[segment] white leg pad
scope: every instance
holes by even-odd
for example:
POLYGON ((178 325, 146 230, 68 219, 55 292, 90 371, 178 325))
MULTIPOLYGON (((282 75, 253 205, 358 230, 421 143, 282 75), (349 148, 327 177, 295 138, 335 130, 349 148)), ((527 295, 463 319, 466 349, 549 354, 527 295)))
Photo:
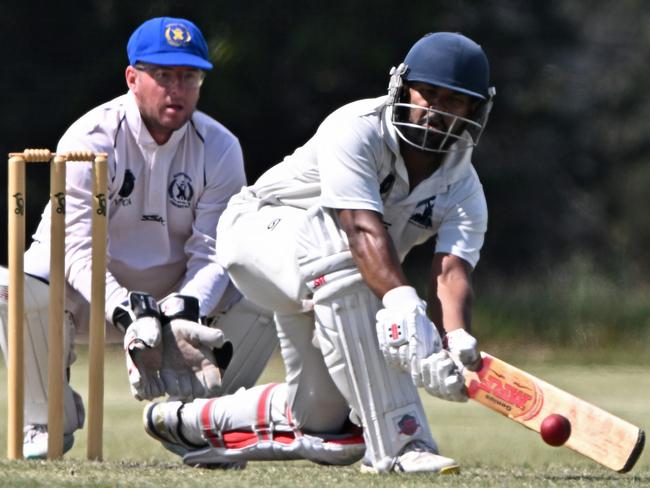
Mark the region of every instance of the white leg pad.
MULTIPOLYGON (((26 274, 25 278, 24 301, 25 306, 24 321, 24 368, 25 373, 24 394, 24 424, 47 424, 48 340, 48 316, 49 288, 47 284, 26 274)), ((63 427, 66 434, 82 427, 85 417, 81 399, 66 382, 64 388, 65 421, 63 427)), ((8 329, 8 270, 4 267, 0 267, 0 346, 6 361, 8 348, 7 339, 8 329)), ((66 313, 64 324, 64 364, 67 369, 75 359, 73 347, 75 326, 71 316, 66 313)))
POLYGON ((276 329, 271 312, 262 309, 243 297, 227 311, 216 316, 210 325, 222 330, 227 338, 233 345, 233 357, 225 372, 222 382, 222 394, 230 394, 242 387, 249 388, 255 385, 267 364, 278 343, 276 329))
POLYGON ((401 450, 411 441, 421 440, 437 451, 417 390, 409 375, 389 366, 380 352, 375 331, 376 313, 381 307, 380 301, 366 286, 352 258, 346 234, 341 228, 335 210, 313 206, 308 210, 297 235, 297 257, 303 281, 312 290, 318 342, 331 376, 352 409, 351 419, 362 425, 367 446, 367 455, 377 471, 386 472, 392 469, 401 450))
POLYGON ((364 455, 365 447, 360 431, 354 430, 339 435, 327 436, 305 434, 295 428, 287 407, 287 384, 270 384, 239 391, 233 395, 207 400, 198 400, 184 406, 182 411, 183 427, 193 430, 194 434, 198 431, 209 444, 208 448, 190 452, 184 456, 184 462, 189 465, 219 463, 249 460, 290 460, 305 459, 324 464, 347 465, 358 461, 364 455))
POLYGON ((339 389, 352 407, 352 413, 362 424, 369 456, 376 469, 381 472, 389 472, 403 447, 414 440, 421 440, 436 449, 417 390, 409 375, 388 365, 378 347, 375 330, 375 316, 380 307, 380 302, 362 282, 356 286, 320 300, 318 291, 314 296, 319 340, 322 352, 331 375, 339 389))
POLYGON ((293 415, 293 421, 299 429, 309 432, 339 432, 349 420, 349 405, 332 380, 321 353, 314 345, 315 321, 313 312, 285 315, 276 314, 276 321, 282 356, 286 372, 287 402, 293 415))

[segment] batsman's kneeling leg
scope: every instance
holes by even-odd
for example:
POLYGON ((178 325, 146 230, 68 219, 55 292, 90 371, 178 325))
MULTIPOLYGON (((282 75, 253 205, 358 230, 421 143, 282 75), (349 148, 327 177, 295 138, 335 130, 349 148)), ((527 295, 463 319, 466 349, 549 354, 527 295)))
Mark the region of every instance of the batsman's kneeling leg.
POLYGON ((175 444, 181 453, 184 449, 183 462, 188 465, 197 466, 234 463, 252 460, 290 460, 305 459, 324 464, 344 465, 353 463, 361 459, 365 450, 363 439, 358 430, 328 435, 305 434, 294 427, 287 412, 286 385, 269 384, 239 391, 235 394, 208 400, 196 400, 189 404, 171 403, 152 404, 145 409, 145 427, 148 433, 161 442, 175 444))

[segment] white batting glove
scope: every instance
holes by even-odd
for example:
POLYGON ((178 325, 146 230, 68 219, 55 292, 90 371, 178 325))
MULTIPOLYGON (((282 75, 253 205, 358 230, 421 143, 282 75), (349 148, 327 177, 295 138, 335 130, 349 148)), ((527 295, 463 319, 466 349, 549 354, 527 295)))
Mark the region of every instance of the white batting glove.
POLYGON ((208 327, 199 323, 199 302, 195 297, 173 294, 160 302, 160 308, 163 315, 163 354, 161 376, 165 391, 174 400, 190 401, 196 398, 208 398, 216 396, 221 392, 221 382, 224 371, 232 357, 232 344, 228 342, 220 329, 208 327))
POLYGON ((454 359, 469 370, 476 371, 480 368, 481 362, 481 358, 477 340, 464 329, 460 328, 446 333, 445 338, 449 352, 454 359))
POLYGON ((442 348, 442 341, 434 325, 428 318, 426 314, 426 304, 418 297, 415 289, 408 286, 403 286, 392 289, 385 294, 382 301, 385 307, 376 313, 376 330, 380 349, 389 364, 401 370, 412 373, 417 369, 417 361, 425 358, 438 351, 442 348))
POLYGON ((150 295, 140 292, 130 292, 126 301, 116 307, 112 315, 113 324, 118 328, 125 331, 124 346, 127 371, 132 394, 137 400, 151 399, 163 395, 163 387, 159 375, 159 370, 162 364, 161 323, 157 303, 150 295))
POLYGON ((412 374, 415 385, 419 387, 423 387, 430 394, 434 396, 448 401, 465 402, 468 398, 463 375, 447 351, 443 349, 418 362, 416 374, 412 374))

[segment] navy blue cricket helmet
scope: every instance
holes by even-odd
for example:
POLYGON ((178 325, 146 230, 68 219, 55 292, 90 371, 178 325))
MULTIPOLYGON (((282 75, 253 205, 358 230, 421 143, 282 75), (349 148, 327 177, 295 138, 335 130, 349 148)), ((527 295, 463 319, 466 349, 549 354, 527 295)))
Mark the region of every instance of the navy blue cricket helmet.
POLYGON ((405 58, 404 63, 408 68, 403 76, 403 80, 423 82, 451 89, 484 100, 489 98, 489 83, 490 71, 488 59, 481 46, 461 34, 445 32, 426 34, 412 46, 405 58))
MULTIPOLYGON (((486 125, 495 90, 490 84, 490 69, 487 57, 481 46, 462 34, 446 32, 428 33, 411 47, 402 64, 391 70, 388 104, 393 108, 392 121, 398 134, 407 143, 425 151, 442 152, 468 148, 476 145, 486 125), (413 105, 405 103, 402 85, 406 82, 421 82, 450 89, 474 97, 480 104, 471 119, 458 116, 448 131, 442 132, 425 124, 417 125, 404 120, 404 115, 413 105), (464 130, 458 131, 461 126, 464 130)), ((430 116, 434 117, 438 114, 450 115, 430 107, 430 116)))

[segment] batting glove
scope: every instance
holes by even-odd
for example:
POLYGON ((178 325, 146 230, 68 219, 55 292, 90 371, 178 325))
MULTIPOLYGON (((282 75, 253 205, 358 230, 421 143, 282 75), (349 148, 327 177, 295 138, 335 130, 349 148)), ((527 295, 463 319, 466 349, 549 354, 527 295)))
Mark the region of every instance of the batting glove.
POLYGON ((220 395, 222 375, 232 356, 232 344, 228 342, 220 329, 208 327, 199 323, 199 302, 195 297, 173 294, 161 301, 160 306, 163 317, 163 360, 161 375, 165 391, 174 400, 190 401, 196 398, 208 398, 220 395))
POLYGON ((127 371, 132 394, 138 400, 151 399, 163 395, 163 386, 159 376, 159 370, 162 364, 161 323, 157 303, 150 295, 140 292, 130 292, 126 301, 116 307, 112 315, 112 320, 114 325, 125 332, 124 345, 127 371))
POLYGON ((480 369, 481 359, 477 340, 464 329, 460 328, 446 333, 445 340, 449 351, 452 357, 460 364, 472 371, 476 371, 480 369))
POLYGON ((465 402, 468 398, 463 375, 447 351, 443 349, 422 360, 418 361, 416 374, 412 374, 415 385, 419 387, 423 387, 430 394, 434 396, 448 401, 465 402))
POLYGON ((417 361, 425 358, 438 351, 442 348, 442 342, 438 332, 433 324, 426 315, 426 303, 419 298, 414 288, 407 286, 403 286, 392 289, 383 296, 384 308, 378 311, 376 315, 376 329, 379 346, 387 362, 394 367, 412 374, 417 368, 417 361))

